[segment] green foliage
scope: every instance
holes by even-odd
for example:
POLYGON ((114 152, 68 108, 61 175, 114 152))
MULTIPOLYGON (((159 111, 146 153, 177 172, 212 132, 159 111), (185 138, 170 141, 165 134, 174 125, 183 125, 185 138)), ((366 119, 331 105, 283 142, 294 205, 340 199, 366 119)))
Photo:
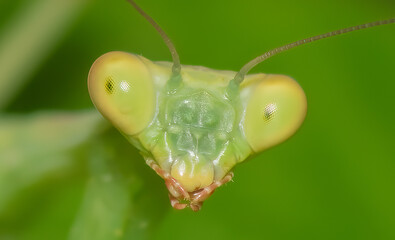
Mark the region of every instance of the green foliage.
POLYGON ((141 158, 136 151, 128 151, 129 144, 122 139, 117 139, 120 135, 112 133, 104 135, 104 138, 92 142, 92 148, 90 149, 89 166, 89 171, 90 175, 84 195, 83 201, 75 222, 71 230, 70 240, 88 239, 146 239, 151 238, 157 225, 161 220, 168 207, 165 190, 160 188, 159 179, 151 180, 151 178, 155 178, 155 173, 146 168, 141 158))
POLYGON ((75 148, 84 143, 99 130, 98 123, 102 121, 98 114, 93 111, 88 112, 73 113, 40 113, 32 115, 3 116, 0 120, 0 155, 2 160, 0 163, 0 189, 1 193, 0 204, 0 212, 6 211, 6 204, 11 201, 16 194, 23 189, 45 177, 52 172, 66 169, 71 167, 73 160, 76 156, 72 153, 75 148))

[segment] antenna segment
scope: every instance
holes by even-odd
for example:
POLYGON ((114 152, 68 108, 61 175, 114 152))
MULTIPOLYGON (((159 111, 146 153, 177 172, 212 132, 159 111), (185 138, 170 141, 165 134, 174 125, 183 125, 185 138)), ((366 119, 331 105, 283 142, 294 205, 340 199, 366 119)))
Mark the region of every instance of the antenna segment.
POLYGON ((172 68, 173 76, 177 76, 180 75, 181 67, 180 63, 179 56, 171 40, 170 39, 160 26, 146 13, 132 0, 126 0, 150 23, 155 29, 156 29, 164 41, 171 53, 173 61, 173 66, 172 68))
POLYGON ((377 21, 359 25, 338 30, 319 35, 300 40, 280 47, 271 50, 255 58, 243 66, 240 71, 236 74, 234 78, 230 83, 228 89, 232 86, 233 90, 235 85, 239 85, 243 81, 246 74, 254 67, 258 64, 271 57, 279 53, 289 50, 298 46, 319 40, 330 37, 343 34, 354 31, 373 27, 381 25, 395 23, 395 18, 385 20, 377 21))

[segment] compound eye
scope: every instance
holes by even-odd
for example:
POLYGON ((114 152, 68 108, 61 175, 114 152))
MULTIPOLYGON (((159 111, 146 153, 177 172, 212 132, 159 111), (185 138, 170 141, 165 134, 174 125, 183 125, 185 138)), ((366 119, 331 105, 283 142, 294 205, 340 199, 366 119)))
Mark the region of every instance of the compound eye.
POLYGON ((252 85, 252 94, 249 99, 247 104, 245 116, 244 127, 245 135, 249 144, 255 152, 259 152, 284 141, 295 133, 302 123, 305 117, 307 109, 307 104, 306 97, 303 90, 296 81, 289 77, 282 75, 267 75, 257 81, 256 85, 252 85))
POLYGON ((88 87, 90 96, 97 109, 111 122, 119 129, 126 134, 133 135, 140 132, 149 124, 153 117, 155 108, 155 93, 152 77, 148 69, 138 56, 123 52, 110 52, 103 55, 96 60, 92 66, 88 78, 88 87))

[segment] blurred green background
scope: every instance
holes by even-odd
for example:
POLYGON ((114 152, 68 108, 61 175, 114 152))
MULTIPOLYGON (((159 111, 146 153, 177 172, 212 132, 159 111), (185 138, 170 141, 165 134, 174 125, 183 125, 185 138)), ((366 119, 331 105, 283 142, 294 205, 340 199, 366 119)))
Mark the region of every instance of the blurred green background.
MULTIPOLYGON (((144 163, 136 150, 102 119, 94 109, 87 92, 86 81, 90 66, 97 57, 108 51, 119 50, 140 54, 151 60, 171 60, 168 50, 156 32, 125 0, 0 0, 0 240, 29 239, 312 239, 395 239, 395 75, 395 24, 383 26, 313 43, 279 55, 256 67, 252 72, 279 73, 289 75, 298 80, 306 93, 309 105, 306 121, 296 135, 284 143, 267 151, 236 167, 234 181, 216 191, 197 214, 189 210, 177 211, 171 209, 164 184, 144 163)), ((341 28, 395 16, 394 0, 272 1, 254 1, 211 0, 193 1, 171 0, 138 0, 139 4, 161 25, 174 42, 183 64, 237 71, 247 61, 269 49, 310 36, 341 28)))

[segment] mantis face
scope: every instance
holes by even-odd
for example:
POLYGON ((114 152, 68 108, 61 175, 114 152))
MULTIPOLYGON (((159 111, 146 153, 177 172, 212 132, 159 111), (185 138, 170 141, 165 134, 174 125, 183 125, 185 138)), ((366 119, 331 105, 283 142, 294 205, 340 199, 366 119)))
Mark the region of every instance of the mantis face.
POLYGON ((236 96, 229 98, 226 93, 227 87, 235 73, 230 71, 217 71, 201 67, 187 66, 182 67, 181 75, 183 82, 173 89, 169 90, 173 80, 171 68, 171 63, 162 62, 154 63, 140 56, 122 52, 110 52, 100 57, 93 65, 89 75, 88 84, 91 97, 98 110, 122 132, 129 141, 139 149, 149 165, 164 178, 169 189, 172 200, 176 201, 175 207, 182 208, 186 206, 180 201, 188 200, 195 211, 212 192, 216 187, 231 179, 231 169, 252 154, 260 152, 283 141, 293 134, 302 123, 306 113, 306 98, 302 89, 294 80, 287 76, 258 74, 247 76, 236 96))
POLYGON ((91 68, 88 79, 88 87, 91 98, 96 107, 134 146, 140 150, 148 165, 163 178, 168 189, 171 205, 178 210, 188 206, 196 212, 200 209, 204 200, 210 196, 216 188, 231 180, 233 176, 232 169, 250 156, 282 142, 291 136, 301 125, 305 117, 307 108, 306 97, 302 89, 296 81, 284 75, 264 74, 246 75, 251 68, 273 55, 303 44, 352 31, 385 24, 394 23, 395 19, 373 22, 343 29, 308 38, 268 51, 244 65, 239 72, 211 70, 207 68, 194 66, 181 66, 178 55, 171 41, 160 27, 132 0, 127 0, 135 7, 137 11, 151 23, 163 38, 172 55, 173 63, 165 62, 153 62, 141 56, 122 52, 110 52, 97 59, 91 68))

